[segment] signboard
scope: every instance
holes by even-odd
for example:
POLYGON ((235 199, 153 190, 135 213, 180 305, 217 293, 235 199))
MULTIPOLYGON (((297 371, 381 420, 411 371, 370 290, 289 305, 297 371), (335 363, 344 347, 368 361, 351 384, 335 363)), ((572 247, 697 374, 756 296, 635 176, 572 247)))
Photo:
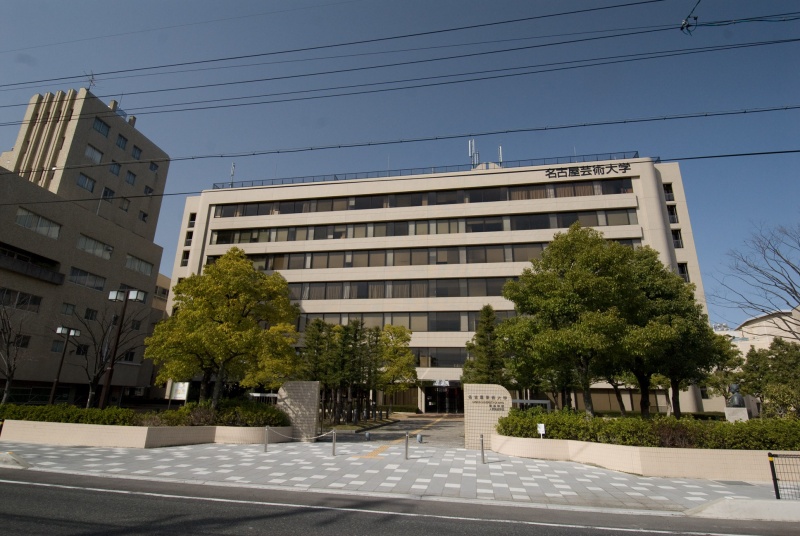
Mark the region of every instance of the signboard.
POLYGON ((189 382, 170 382, 170 387, 168 397, 168 399, 173 400, 179 400, 186 401, 188 393, 189 387, 189 382))

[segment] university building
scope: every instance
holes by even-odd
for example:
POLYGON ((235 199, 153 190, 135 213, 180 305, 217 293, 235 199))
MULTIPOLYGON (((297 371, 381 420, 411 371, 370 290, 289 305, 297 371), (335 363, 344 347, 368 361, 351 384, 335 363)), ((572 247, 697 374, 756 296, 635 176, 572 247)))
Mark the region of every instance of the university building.
MULTIPOLYGON (((564 232, 574 221, 601 230, 606 238, 635 246, 647 245, 658 251, 663 262, 696 286, 699 300, 705 299, 679 167, 629 152, 557 159, 382 172, 215 184, 213 188, 187 199, 173 273, 173 281, 198 272, 233 246, 243 249, 261 271, 279 271, 288 280, 292 296, 301 307, 300 330, 313 318, 340 325, 357 318, 368 326, 401 325, 413 330, 411 346, 418 360, 418 376, 425 384, 410 400, 426 412, 463 412, 460 378, 466 357, 465 343, 472 338, 481 307, 491 303, 500 318, 514 314, 512 304, 501 296, 504 282, 519 275, 558 232, 564 232)), ((599 387, 596 409, 617 407, 613 395, 599 387)), ((685 411, 702 411, 687 399, 685 411)))
POLYGON ((96 367, 97 353, 107 355, 113 351, 119 322, 123 319, 117 363, 112 376, 112 401, 142 393, 142 389, 151 384, 151 366, 142 362, 144 338, 165 309, 169 279, 157 280, 162 251, 153 241, 169 165, 169 156, 135 128, 136 117, 126 115, 113 100, 108 106, 85 89, 34 96, 30 101, 13 148, 0 154, 0 308, 14 337, 18 366, 11 389, 12 401, 23 403, 46 403, 62 357, 63 361, 55 401, 82 404, 88 396, 88 372, 96 367), (123 303, 108 300, 110 292, 121 290, 131 298, 123 316, 123 303))

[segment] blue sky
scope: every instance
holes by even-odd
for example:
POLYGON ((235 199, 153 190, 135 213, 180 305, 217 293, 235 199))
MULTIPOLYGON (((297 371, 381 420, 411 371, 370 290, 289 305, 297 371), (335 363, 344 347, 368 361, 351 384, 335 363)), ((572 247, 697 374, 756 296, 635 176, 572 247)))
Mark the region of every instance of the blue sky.
MULTIPOLYGON (((73 2, 5 0, 0 41, 0 125, 20 120, 31 94, 87 86, 94 72, 93 92, 107 102, 115 98, 127 112, 138 116, 137 127, 175 158, 487 132, 732 110, 748 110, 800 104, 800 41, 566 69, 582 60, 800 38, 800 20, 699 26, 688 35, 676 28, 693 9, 701 24, 800 11, 796 0, 671 0, 452 31, 443 30, 632 3, 637 0, 403 0, 273 0, 269 1, 139 0, 134 3, 105 0, 73 2), (332 91, 302 92, 344 86, 358 86, 339 93, 412 85, 386 82, 458 74, 449 80, 484 77, 480 81, 315 99, 297 99, 332 91), (282 95, 221 102, 241 106, 166 113, 181 103, 278 93, 282 95), (509 77, 462 73, 527 67, 513 72, 540 70, 551 64, 546 72, 509 77), (345 46, 330 46, 421 33, 426 35, 345 46), (130 70, 186 62, 200 63, 156 70, 130 70), (268 104, 240 105, 264 100, 283 100, 268 104), (214 62, 207 60, 246 56, 254 57, 214 62), (420 62, 452 55, 462 58, 420 62), (276 54, 313 46, 315 50, 276 54), (206 88, 174 89, 224 83, 206 88)), ((637 150, 643 156, 673 158, 799 149, 800 145, 800 110, 475 136, 482 160, 495 161, 501 144, 505 160, 637 150)), ((727 251, 737 248, 758 225, 797 224, 800 158, 799 154, 685 161, 681 165, 706 292, 711 293, 725 269, 727 251)), ((234 161, 237 181, 468 163, 467 138, 450 140, 276 154, 173 161, 166 193, 196 192, 228 179, 234 161)), ((170 275, 185 196, 175 195, 164 199, 156 240, 164 249, 161 271, 170 275)), ((745 319, 744 314, 709 304, 711 321, 735 324, 745 319)), ((0 126, 0 151, 13 147, 18 126, 0 126)))

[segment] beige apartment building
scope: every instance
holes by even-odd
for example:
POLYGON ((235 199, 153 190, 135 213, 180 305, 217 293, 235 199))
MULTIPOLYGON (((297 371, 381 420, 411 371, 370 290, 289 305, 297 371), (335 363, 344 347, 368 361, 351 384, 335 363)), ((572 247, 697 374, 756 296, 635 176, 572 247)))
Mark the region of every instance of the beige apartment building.
MULTIPOLYGON (((506 281, 519 275, 558 232, 563 232, 575 221, 601 230, 606 238, 635 246, 647 245, 657 250, 663 262, 697 286, 697 297, 704 302, 703 289, 679 167, 640 157, 636 152, 535 161, 512 162, 390 172, 363 173, 221 184, 187 199, 173 273, 173 281, 194 274, 235 245, 245 251, 259 270, 282 272, 301 308, 300 331, 313 318, 340 325, 359 318, 368 326, 401 325, 413 330, 411 346, 418 360, 418 376, 425 384, 412 398, 426 412, 463 412, 460 378, 466 357, 465 343, 472 338, 481 307, 491 303, 500 318, 513 314, 513 305, 500 294, 506 281)), ((615 397, 598 386, 598 410, 616 408, 615 397)), ((700 397, 687 393, 686 411, 702 411, 700 397)))
POLYGON ((143 302, 127 303, 118 351, 119 359, 113 371, 112 402, 123 396, 141 395, 151 381, 150 366, 142 362, 144 336, 166 308, 169 280, 157 281, 162 251, 153 241, 169 165, 169 156, 135 128, 135 117, 128 117, 113 100, 108 106, 86 89, 36 95, 30 101, 13 149, 0 154, 0 304, 17 336, 19 363, 11 390, 12 400, 20 402, 46 402, 62 356, 64 360, 56 400, 83 403, 88 395, 87 369, 93 370, 98 351, 106 355, 113 351, 123 303, 109 301, 110 291, 142 291, 143 302), (56 332, 59 327, 80 331, 80 335, 67 337, 56 332))

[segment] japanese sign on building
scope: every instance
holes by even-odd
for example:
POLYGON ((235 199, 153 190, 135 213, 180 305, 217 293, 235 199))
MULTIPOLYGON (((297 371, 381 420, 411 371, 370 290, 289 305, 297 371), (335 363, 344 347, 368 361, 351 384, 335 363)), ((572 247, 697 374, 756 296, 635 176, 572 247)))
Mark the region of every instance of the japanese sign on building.
POLYGON ((624 162, 620 163, 597 165, 574 166, 546 169, 545 173, 548 178, 577 177, 624 174, 630 172, 631 168, 631 164, 624 162))

